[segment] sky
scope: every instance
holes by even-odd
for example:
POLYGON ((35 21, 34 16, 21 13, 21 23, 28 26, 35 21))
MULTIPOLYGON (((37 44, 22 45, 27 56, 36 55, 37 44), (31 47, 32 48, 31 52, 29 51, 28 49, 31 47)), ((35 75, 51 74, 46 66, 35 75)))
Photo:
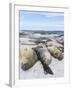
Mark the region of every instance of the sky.
POLYGON ((60 13, 59 11, 59 13, 53 12, 41 12, 27 11, 20 10, 19 12, 20 24, 20 30, 40 30, 53 31, 59 31, 57 30, 62 31, 64 30, 64 13, 60 13))

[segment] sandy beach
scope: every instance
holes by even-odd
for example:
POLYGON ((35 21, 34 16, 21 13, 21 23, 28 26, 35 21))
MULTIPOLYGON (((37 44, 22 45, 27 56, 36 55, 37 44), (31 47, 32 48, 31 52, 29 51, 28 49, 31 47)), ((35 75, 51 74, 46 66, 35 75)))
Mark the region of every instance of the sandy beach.
MULTIPOLYGON (((55 59, 52 55, 52 61, 50 65, 49 66, 54 74, 52 75, 48 73, 49 74, 45 74, 44 69, 43 71, 43 67, 40 61, 37 61, 32 67, 25 71, 21 68, 21 65, 20 68, 20 80, 27 79, 43 78, 50 78, 63 77, 64 75, 64 57, 60 62, 56 57, 55 59)), ((52 41, 55 46, 59 46, 57 45, 61 46, 61 45, 59 42, 58 44, 54 43, 57 38, 58 41, 58 38, 61 39, 63 38, 63 36, 59 37, 61 35, 55 34, 45 34, 47 35, 43 34, 43 35, 39 33, 40 34, 36 34, 32 32, 30 32, 26 33, 28 32, 24 33, 24 35, 21 34, 20 37, 20 42, 19 40, 20 44, 20 49, 23 48, 32 47, 30 48, 35 47, 36 47, 36 43, 38 43, 34 41, 39 40, 40 40, 44 41, 48 39, 48 38, 52 40, 54 41, 52 41), (40 39, 43 38, 44 38, 45 36, 45 39, 40 39)))
POLYGON ((45 74, 42 66, 40 62, 38 61, 33 67, 26 71, 23 71, 20 67, 20 78, 21 80, 25 79, 29 79, 42 78, 50 78, 63 77, 64 75, 64 60, 60 61, 62 62, 56 61, 58 60, 53 58, 53 60, 51 64, 50 65, 51 68, 54 73, 54 75, 46 74, 45 74))

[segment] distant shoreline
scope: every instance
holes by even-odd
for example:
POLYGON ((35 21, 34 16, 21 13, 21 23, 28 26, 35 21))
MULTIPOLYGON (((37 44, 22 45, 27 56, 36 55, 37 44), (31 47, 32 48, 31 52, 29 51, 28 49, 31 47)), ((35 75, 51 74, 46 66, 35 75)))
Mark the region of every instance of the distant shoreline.
POLYGON ((47 34, 64 34, 64 31, 61 31, 57 30, 59 31, 54 30, 56 31, 51 31, 39 30, 20 30, 19 34, 20 33, 28 32, 31 33, 36 33, 45 34, 49 33, 47 34))
POLYGON ((33 32, 31 31, 36 32, 42 32, 40 31, 45 32, 64 32, 64 30, 51 30, 53 31, 49 30, 21 30, 19 31, 24 31, 33 32))

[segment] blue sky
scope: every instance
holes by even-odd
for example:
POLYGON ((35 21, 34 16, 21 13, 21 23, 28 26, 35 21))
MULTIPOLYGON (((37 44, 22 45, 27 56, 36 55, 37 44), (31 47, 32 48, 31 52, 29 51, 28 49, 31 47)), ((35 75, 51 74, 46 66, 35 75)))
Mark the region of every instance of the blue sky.
POLYGON ((39 12, 25 11, 20 11, 20 30, 44 30, 55 31, 53 30, 57 31, 55 30, 59 31, 57 30, 61 31, 59 30, 63 31, 64 29, 64 13, 60 13, 50 12, 39 12))

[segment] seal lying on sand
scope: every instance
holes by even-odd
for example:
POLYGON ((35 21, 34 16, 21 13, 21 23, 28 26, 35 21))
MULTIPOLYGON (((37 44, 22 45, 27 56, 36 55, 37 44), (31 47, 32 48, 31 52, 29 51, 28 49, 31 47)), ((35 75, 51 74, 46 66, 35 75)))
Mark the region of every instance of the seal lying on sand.
POLYGON ((55 39, 54 41, 50 41, 46 42, 46 46, 48 50, 53 57, 59 59, 57 60, 62 60, 63 58, 64 46, 56 41, 55 39))
POLYGON ((37 60, 37 56, 35 51, 30 48, 21 48, 20 51, 20 59, 21 67, 23 70, 27 70, 33 66, 36 62, 37 60))
POLYGON ((53 74, 53 73, 49 66, 51 63, 52 59, 50 54, 46 48, 40 48, 36 47, 38 48, 34 48, 34 50, 36 53, 38 57, 38 60, 40 60, 43 66, 43 68, 46 74, 49 73, 49 74, 53 74))
POLYGON ((59 59, 57 60, 62 60, 63 58, 63 54, 62 53, 58 48, 54 47, 48 47, 48 49, 50 53, 53 57, 59 59))
POLYGON ((46 73, 53 74, 53 73, 49 66, 52 60, 51 57, 50 53, 48 52, 46 48, 40 47, 31 48, 29 47, 30 48, 26 48, 22 49, 24 48, 20 49, 20 59, 21 67, 24 71, 29 69, 30 68, 39 60, 42 64, 43 68, 45 72, 46 73))

